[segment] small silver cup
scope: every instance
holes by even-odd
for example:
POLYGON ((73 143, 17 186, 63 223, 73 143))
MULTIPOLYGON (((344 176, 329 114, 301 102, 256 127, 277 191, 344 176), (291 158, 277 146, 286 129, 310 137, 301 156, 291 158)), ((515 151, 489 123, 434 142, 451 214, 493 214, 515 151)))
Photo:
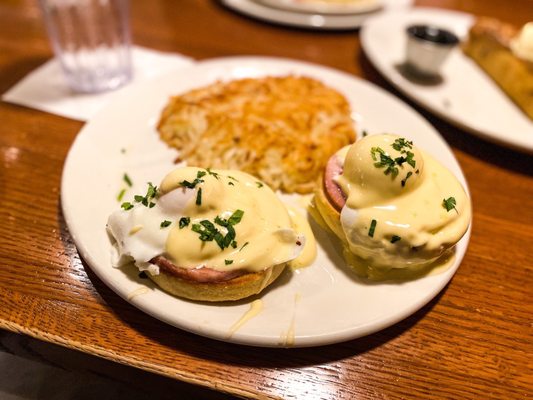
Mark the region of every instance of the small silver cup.
POLYGON ((421 75, 430 77, 438 75, 442 65, 452 49, 459 43, 458 37, 453 33, 447 30, 430 25, 410 25, 407 29, 406 64, 415 72, 421 75))
POLYGON ((74 91, 91 93, 115 89, 130 81, 132 77, 132 68, 130 44, 129 11, 129 0, 39 0, 50 40, 56 56, 64 72, 70 86, 74 91))

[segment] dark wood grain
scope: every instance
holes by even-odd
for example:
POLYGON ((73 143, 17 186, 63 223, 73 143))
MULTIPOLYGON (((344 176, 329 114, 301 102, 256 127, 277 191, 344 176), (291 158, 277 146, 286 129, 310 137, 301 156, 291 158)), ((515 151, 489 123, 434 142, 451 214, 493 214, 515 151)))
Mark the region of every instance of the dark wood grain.
MULTIPOLYGON (((242 397, 261 398, 350 399, 395 399, 410 398, 433 399, 524 399, 533 393, 532 260, 530 247, 533 242, 533 157, 493 145, 456 128, 415 106, 439 131, 450 144, 469 182, 474 206, 473 233, 467 255, 450 284, 423 309, 394 326, 362 339, 315 349, 257 349, 208 340, 168 326, 138 311, 107 288, 79 257, 60 212, 59 188, 63 161, 82 123, 4 102, 0 104, 0 302, 0 328, 42 341, 107 359, 183 382, 242 397)), ((362 77, 405 99, 383 80, 362 53, 357 32, 318 32, 282 27, 246 18, 210 0, 136 0, 132 2, 132 24, 135 44, 162 50, 179 52, 197 59, 236 55, 265 55, 287 57, 327 65, 362 77)), ((51 56, 36 1, 10 0, 0 3, 0 89, 2 93, 51 56)), ((496 0, 422 0, 417 4, 461 10, 479 15, 496 16, 519 25, 533 18, 533 2, 527 0, 508 2, 496 0)))

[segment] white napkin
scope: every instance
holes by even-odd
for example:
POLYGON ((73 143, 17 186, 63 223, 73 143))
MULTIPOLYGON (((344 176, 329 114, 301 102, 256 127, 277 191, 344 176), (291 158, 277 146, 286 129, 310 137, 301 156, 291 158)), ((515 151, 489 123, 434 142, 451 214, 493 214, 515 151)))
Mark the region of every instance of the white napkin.
POLYGON ((67 85, 59 64, 56 59, 50 60, 30 73, 2 96, 2 100, 9 102, 26 106, 66 117, 79 120, 86 121, 107 104, 113 96, 132 84, 144 81, 173 70, 190 66, 194 63, 193 59, 177 54, 156 51, 134 46, 132 50, 133 68, 134 76, 131 82, 118 90, 93 94, 82 94, 73 92, 67 85))

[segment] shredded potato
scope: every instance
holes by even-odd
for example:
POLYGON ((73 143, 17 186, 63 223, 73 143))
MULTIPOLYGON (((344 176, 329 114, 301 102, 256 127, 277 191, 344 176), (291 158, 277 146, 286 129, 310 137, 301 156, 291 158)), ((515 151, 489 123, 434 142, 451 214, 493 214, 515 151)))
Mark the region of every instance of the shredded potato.
POLYGON ((161 137, 167 144, 180 150, 180 158, 190 165, 205 168, 237 169, 253 174, 276 190, 301 193, 311 193, 331 154, 355 140, 354 124, 350 115, 350 106, 341 94, 318 81, 307 77, 285 76, 256 79, 244 79, 217 83, 171 98, 162 113, 158 128, 161 137))

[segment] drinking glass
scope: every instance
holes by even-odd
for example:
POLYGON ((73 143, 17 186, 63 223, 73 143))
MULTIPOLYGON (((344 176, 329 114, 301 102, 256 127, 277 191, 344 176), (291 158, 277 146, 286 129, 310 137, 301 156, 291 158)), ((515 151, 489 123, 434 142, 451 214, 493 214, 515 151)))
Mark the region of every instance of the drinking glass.
POLYGON ((39 0, 50 40, 56 56, 61 66, 70 87, 76 91, 92 93, 115 89, 130 81, 132 77, 132 68, 130 44, 129 9, 129 0, 39 0))

